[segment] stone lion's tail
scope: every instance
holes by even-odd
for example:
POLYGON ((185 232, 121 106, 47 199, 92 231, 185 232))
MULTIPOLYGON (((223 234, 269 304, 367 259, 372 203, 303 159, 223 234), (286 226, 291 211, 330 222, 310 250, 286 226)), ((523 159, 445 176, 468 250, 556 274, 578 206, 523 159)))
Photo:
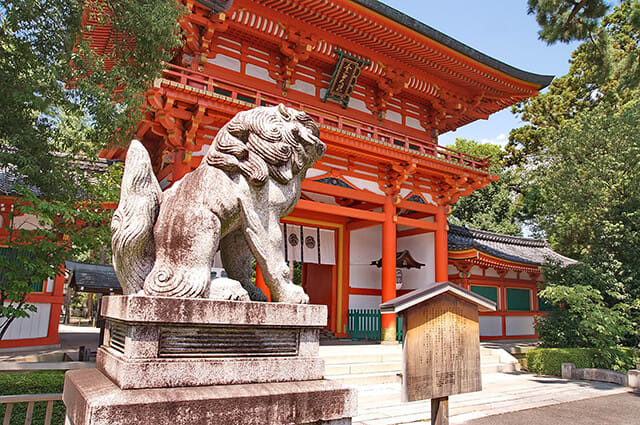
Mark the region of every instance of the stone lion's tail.
POLYGON ((155 249, 153 235, 153 228, 159 212, 162 191, 153 172, 149 155, 143 145, 138 140, 132 140, 126 157, 119 205, 115 212, 111 223, 113 262, 116 274, 125 294, 133 294, 138 293, 142 290, 145 279, 153 267, 155 259, 155 249))

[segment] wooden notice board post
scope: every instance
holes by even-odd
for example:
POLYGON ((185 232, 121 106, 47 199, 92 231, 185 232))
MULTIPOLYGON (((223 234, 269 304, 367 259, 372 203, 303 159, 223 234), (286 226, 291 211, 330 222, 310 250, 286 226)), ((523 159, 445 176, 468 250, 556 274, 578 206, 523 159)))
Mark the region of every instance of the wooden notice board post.
POLYGON ((481 377, 478 311, 496 311, 495 303, 450 282, 443 282, 428 288, 416 290, 387 302, 381 305, 381 312, 401 314, 404 334, 403 351, 403 382, 402 399, 409 402, 420 400, 431 399, 431 415, 432 425, 448 425, 448 397, 451 395, 482 390, 481 377))

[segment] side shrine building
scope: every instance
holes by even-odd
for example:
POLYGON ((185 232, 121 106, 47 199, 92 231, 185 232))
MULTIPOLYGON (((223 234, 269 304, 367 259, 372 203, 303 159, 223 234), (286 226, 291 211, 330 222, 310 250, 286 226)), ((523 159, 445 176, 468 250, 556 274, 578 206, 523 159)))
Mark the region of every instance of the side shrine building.
MULTIPOLYGON (((289 260, 303 263, 303 284, 313 303, 328 305, 330 330, 338 336, 347 336, 349 310, 378 309, 379 304, 404 293, 450 279, 467 287, 483 286, 480 293, 486 295, 489 280, 508 304, 511 287, 505 279, 494 285, 489 270, 480 261, 491 262, 495 255, 483 252, 474 258, 466 247, 461 253, 448 251, 447 216, 453 203, 496 179, 488 172, 488 161, 438 146, 438 135, 474 121, 533 96, 550 83, 552 77, 524 72, 483 54, 375 0, 180 0, 190 12, 180 21, 187 42, 146 94, 148 112, 137 128, 137 136, 150 152, 157 178, 165 188, 198 166, 217 132, 234 114, 257 106, 284 104, 307 112, 319 125, 328 152, 308 173, 302 187, 302 197, 294 211, 282 221, 287 243, 283 248, 289 260), (483 270, 481 283, 471 284, 476 269, 483 270)), ((108 49, 113 32, 97 25, 89 35, 97 48, 108 49)), ((382 314, 382 339, 396 339, 396 322, 394 314, 382 314)), ((532 271, 527 262, 520 268, 496 268, 498 276, 532 271)), ((123 159, 126 149, 117 147, 103 152, 104 159, 123 159)), ((530 276, 531 315, 536 307, 535 277, 530 276)), ((500 336, 511 335, 511 315, 503 319, 500 336)))

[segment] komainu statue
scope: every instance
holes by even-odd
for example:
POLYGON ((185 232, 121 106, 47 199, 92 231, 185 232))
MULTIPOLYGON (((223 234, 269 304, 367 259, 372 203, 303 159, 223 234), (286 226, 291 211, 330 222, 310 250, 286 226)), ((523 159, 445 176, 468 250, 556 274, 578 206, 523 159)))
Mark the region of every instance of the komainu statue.
POLYGON ((127 154, 119 204, 112 221, 113 264, 125 294, 141 294, 155 296, 266 300, 262 291, 251 283, 251 259, 256 258, 274 302, 307 303, 308 297, 301 288, 288 280, 289 270, 284 258, 280 220, 292 210, 300 198, 301 183, 308 169, 324 154, 326 147, 319 137, 319 129, 308 114, 280 105, 276 107, 260 107, 239 113, 220 130, 200 166, 163 193, 153 173, 148 153, 139 141, 132 141, 127 154), (234 294, 227 278, 220 286, 211 281, 211 267, 218 249, 229 278, 242 285, 234 294))

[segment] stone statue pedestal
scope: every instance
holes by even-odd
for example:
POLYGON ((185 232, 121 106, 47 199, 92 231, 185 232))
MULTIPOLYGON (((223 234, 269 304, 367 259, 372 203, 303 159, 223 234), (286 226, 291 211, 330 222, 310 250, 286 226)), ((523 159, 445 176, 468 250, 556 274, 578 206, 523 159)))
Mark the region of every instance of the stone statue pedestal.
POLYGON ((103 297, 102 311, 107 322, 104 340, 97 354, 97 369, 71 371, 66 374, 63 398, 67 411, 67 423, 72 425, 127 424, 248 424, 264 425, 298 424, 347 425, 356 411, 356 392, 332 381, 323 380, 324 362, 318 357, 319 331, 327 322, 326 306, 270 303, 219 301, 198 299, 129 296, 103 297))

